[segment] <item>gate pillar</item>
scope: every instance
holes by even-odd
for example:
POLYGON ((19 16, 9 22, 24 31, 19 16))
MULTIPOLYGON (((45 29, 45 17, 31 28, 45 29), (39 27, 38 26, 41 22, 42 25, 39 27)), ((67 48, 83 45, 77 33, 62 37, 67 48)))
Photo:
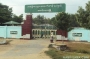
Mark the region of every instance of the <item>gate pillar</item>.
POLYGON ((26 14, 26 19, 22 25, 22 36, 24 35, 28 35, 27 34, 31 37, 27 39, 32 39, 32 14, 28 14, 27 16, 26 14))

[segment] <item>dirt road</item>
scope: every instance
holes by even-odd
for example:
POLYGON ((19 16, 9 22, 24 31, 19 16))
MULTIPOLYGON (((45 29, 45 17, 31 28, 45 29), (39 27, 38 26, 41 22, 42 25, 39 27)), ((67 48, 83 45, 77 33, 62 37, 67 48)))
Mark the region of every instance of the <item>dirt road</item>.
POLYGON ((50 39, 39 39, 29 40, 25 40, 11 39, 13 40, 9 43, 11 44, 5 45, 0 45, 0 59, 52 59, 43 52, 47 50, 48 50, 49 40, 50 39))

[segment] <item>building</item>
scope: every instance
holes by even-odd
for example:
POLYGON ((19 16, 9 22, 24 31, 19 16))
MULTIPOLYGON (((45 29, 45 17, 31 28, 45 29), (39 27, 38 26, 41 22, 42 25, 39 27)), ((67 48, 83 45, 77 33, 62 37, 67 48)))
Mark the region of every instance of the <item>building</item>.
POLYGON ((76 28, 72 29, 72 30, 68 32, 68 40, 77 41, 86 41, 90 42, 90 30, 83 28, 76 28))

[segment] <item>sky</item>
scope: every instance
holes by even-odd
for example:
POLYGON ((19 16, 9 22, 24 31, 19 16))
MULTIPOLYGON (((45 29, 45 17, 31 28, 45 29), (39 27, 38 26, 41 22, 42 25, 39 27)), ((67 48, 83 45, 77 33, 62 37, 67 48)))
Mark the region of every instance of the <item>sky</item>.
MULTIPOLYGON (((90 0, 4 0, 0 0, 0 4, 1 3, 5 5, 7 5, 11 8, 12 8, 14 14, 18 15, 23 14, 24 17, 22 18, 26 19, 25 6, 25 5, 30 4, 51 4, 64 3, 66 4, 66 12, 72 14, 76 13, 78 9, 79 6, 82 6, 84 9, 86 4, 88 1, 90 1, 90 0)), ((33 13, 33 17, 36 17, 38 15, 44 15, 45 17, 50 18, 54 17, 57 13, 57 12, 53 13, 33 13)))

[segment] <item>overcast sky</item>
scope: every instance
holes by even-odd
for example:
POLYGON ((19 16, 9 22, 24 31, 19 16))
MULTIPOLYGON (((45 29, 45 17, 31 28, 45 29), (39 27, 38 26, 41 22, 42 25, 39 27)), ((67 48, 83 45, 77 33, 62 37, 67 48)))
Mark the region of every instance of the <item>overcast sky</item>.
MULTIPOLYGON (((89 1, 90 1, 90 0, 0 0, 0 3, 7 5, 10 7, 12 7, 13 11, 14 14, 18 15, 23 14, 24 15, 24 19, 25 19, 25 15, 26 15, 24 11, 25 9, 25 5, 30 4, 50 4, 55 3, 53 4, 58 3, 65 3, 66 5, 66 12, 69 13, 76 13, 78 9, 79 6, 83 6, 81 7, 85 8, 85 4, 89 1)), ((46 17, 51 18, 55 16, 55 14, 58 14, 56 13, 33 13, 33 17, 36 17, 38 14, 43 15, 46 17)))

